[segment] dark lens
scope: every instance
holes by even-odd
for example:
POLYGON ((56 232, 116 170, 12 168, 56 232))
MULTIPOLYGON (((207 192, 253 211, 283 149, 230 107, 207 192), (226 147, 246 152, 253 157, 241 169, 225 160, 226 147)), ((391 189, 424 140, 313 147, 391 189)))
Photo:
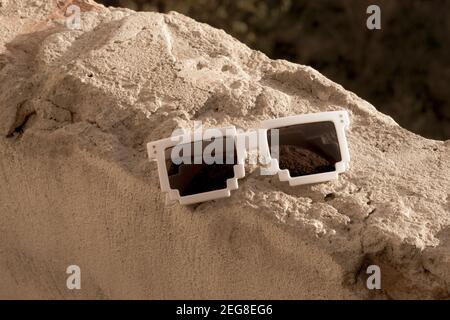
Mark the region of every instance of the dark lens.
POLYGON ((172 152, 175 147, 166 149, 166 165, 171 189, 177 189, 181 196, 185 196, 223 189, 227 188, 226 180, 234 177, 234 172, 233 168, 237 161, 236 151, 234 141, 234 137, 221 137, 206 141, 205 140, 181 145, 178 146, 180 152, 172 152), (210 145, 209 152, 212 149, 211 155, 219 160, 211 164, 205 163, 203 155, 205 150, 210 145), (223 148, 212 148, 211 143, 215 143, 223 148), (194 146, 196 143, 201 145, 198 149, 194 146))
POLYGON ((280 169, 288 169, 291 177, 295 177, 320 173, 335 171, 335 164, 341 160, 341 156, 339 146, 336 130, 334 123, 330 121, 318 122, 294 125, 268 130, 267 135, 272 156, 278 159, 280 169), (275 136, 272 140, 272 134, 276 134, 278 129, 278 157, 273 150, 276 150, 276 141, 275 136))

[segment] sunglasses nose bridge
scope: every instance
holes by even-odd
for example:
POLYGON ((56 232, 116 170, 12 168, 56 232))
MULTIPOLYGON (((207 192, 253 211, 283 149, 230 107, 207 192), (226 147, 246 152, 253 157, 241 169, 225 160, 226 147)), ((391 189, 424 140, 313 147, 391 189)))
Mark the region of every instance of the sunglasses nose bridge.
POLYGON ((258 147, 258 135, 257 130, 253 130, 253 129, 244 134, 245 142, 245 147, 248 153, 249 152, 253 152, 257 151, 258 147))
POLYGON ((252 129, 246 132, 241 134, 238 138, 238 149, 244 150, 246 155, 246 160, 249 164, 253 164, 265 166, 270 162, 270 154, 268 150, 267 134, 267 130, 259 128, 257 129, 252 129))
POLYGON ((257 151, 264 145, 267 140, 267 129, 259 128, 257 129, 252 129, 244 134, 246 143, 246 147, 248 151, 257 151))
POLYGON ((157 161, 157 150, 156 143, 148 143, 147 146, 147 150, 148 156, 151 161, 157 161))

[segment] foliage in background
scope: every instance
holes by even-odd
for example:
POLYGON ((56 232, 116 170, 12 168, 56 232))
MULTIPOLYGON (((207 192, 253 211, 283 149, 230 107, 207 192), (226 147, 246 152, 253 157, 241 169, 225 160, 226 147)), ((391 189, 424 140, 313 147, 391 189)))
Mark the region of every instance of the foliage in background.
POLYGON ((371 102, 382 111, 390 115, 404 127, 428 137, 438 139, 450 139, 450 20, 448 14, 450 10, 450 2, 445 0, 378 1, 360 0, 234 0, 100 0, 103 4, 126 7, 137 10, 168 12, 173 10, 183 13, 197 20, 225 30, 251 47, 260 50, 272 58, 281 58, 312 66, 330 78, 371 102), (371 4, 378 4, 382 10, 382 31, 371 31, 366 28, 366 7, 371 4))

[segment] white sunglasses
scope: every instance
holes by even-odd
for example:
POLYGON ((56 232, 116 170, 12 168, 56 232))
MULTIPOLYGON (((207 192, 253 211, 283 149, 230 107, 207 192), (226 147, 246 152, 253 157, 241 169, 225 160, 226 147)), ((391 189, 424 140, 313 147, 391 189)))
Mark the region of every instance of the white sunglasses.
POLYGON ((238 189, 238 179, 245 176, 244 164, 249 152, 256 150, 263 165, 261 169, 261 174, 272 175, 278 174, 280 181, 288 181, 291 186, 323 182, 337 179, 339 174, 348 169, 350 158, 345 132, 349 125, 349 117, 345 110, 319 113, 296 115, 282 118, 263 121, 257 130, 242 133, 238 133, 235 127, 215 129, 207 129, 204 134, 198 135, 193 132, 186 132, 167 138, 147 143, 148 157, 157 162, 161 190, 167 193, 170 200, 178 200, 180 204, 186 205, 230 196, 231 190, 238 189), (206 157, 212 155, 212 159, 206 157))

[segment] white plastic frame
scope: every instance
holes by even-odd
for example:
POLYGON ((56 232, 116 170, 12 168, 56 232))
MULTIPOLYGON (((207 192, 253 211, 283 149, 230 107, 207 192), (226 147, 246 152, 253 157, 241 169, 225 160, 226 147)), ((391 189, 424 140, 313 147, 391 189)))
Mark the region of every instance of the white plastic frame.
POLYGON ((268 167, 264 169, 266 174, 278 174, 280 181, 288 181, 290 186, 323 182, 338 179, 338 174, 345 171, 349 166, 350 158, 345 131, 349 126, 349 117, 347 111, 334 111, 328 112, 297 115, 282 118, 263 121, 260 125, 261 130, 260 135, 266 138, 262 139, 259 151, 262 157, 267 158, 268 167), (267 139, 267 130, 277 128, 306 123, 323 122, 329 122, 333 122, 336 130, 341 157, 341 160, 335 164, 336 171, 296 177, 291 177, 288 169, 280 170, 278 160, 271 157, 267 139))
POLYGON ((180 196, 179 191, 175 189, 171 189, 167 172, 165 154, 165 150, 176 145, 181 141, 186 142, 186 141, 193 142, 203 140, 203 137, 196 137, 193 132, 188 133, 151 142, 147 144, 147 149, 149 157, 152 160, 157 161, 158 171, 161 187, 161 191, 167 192, 170 200, 178 200, 180 204, 185 205, 221 198, 228 197, 231 195, 231 190, 238 189, 238 179, 244 177, 245 175, 244 161, 246 157, 246 152, 244 147, 242 147, 235 127, 230 127, 226 128, 220 128, 218 129, 222 135, 214 137, 234 137, 237 159, 237 164, 233 166, 234 173, 234 177, 226 180, 227 188, 186 196, 180 196))
POLYGON ((234 127, 215 129, 221 132, 221 136, 229 136, 234 137, 237 159, 237 164, 233 166, 234 173, 234 177, 227 180, 227 188, 186 196, 180 196, 179 191, 175 189, 170 189, 169 178, 167 172, 165 154, 165 150, 176 145, 181 141, 183 143, 187 141, 192 142, 198 141, 203 139, 203 137, 196 137, 193 132, 185 133, 175 137, 171 137, 151 142, 147 144, 147 148, 149 159, 157 162, 159 178, 162 192, 167 192, 168 196, 170 200, 178 200, 180 204, 185 205, 227 197, 231 196, 231 190, 238 190, 238 179, 243 178, 245 174, 244 162, 247 156, 248 139, 255 134, 259 134, 258 141, 258 148, 259 156, 265 159, 267 166, 264 173, 268 175, 273 175, 278 174, 280 181, 288 181, 290 186, 323 182, 338 179, 338 174, 345 171, 349 166, 350 158, 345 131, 349 125, 349 117, 347 111, 333 111, 327 112, 309 114, 297 115, 276 119, 267 120, 262 122, 258 131, 254 131, 238 134, 234 127), (287 169, 281 170, 277 160, 271 157, 270 151, 267 139, 267 130, 282 127, 305 123, 323 122, 329 121, 334 123, 337 135, 341 157, 341 161, 335 164, 335 171, 296 177, 291 177, 287 169))

